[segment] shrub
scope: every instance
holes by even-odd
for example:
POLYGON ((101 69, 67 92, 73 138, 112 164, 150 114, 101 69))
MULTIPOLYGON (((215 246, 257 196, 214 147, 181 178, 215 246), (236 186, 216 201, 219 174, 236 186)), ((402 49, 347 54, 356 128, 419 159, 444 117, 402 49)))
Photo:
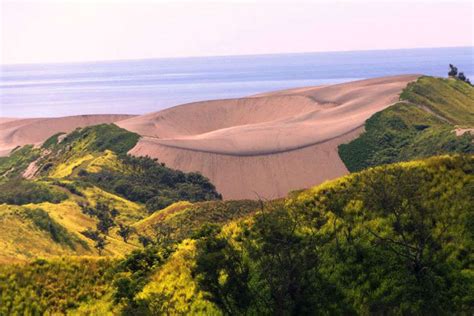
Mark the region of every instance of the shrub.
POLYGON ((66 199, 67 199, 67 194, 44 183, 31 181, 20 179, 14 179, 1 183, 0 184, 0 203, 4 203, 16 205, 20 205, 32 203, 38 203, 45 202, 58 203, 66 199))

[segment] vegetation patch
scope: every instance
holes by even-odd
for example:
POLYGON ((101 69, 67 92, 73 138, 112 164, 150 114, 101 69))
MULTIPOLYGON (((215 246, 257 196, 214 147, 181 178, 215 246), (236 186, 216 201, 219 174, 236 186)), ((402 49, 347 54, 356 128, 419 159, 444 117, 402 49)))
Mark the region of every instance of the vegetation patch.
POLYGON ((31 181, 20 179, 11 179, 0 184, 0 203, 3 203, 15 205, 20 205, 45 202, 58 203, 68 198, 67 194, 42 182, 31 181))
POLYGON ((407 101, 414 104, 427 107, 432 111, 450 122, 451 124, 463 126, 474 126, 474 87, 467 83, 459 80, 438 78, 423 76, 415 82, 409 83, 400 96, 400 100, 407 101))
POLYGON ((59 137, 62 135, 65 135, 65 133, 61 132, 56 134, 55 134, 49 138, 42 144, 42 148, 45 149, 51 148, 52 147, 58 144, 59 137))
POLYGON ((10 153, 10 155, 6 157, 0 157, 0 183, 3 179, 19 177, 23 173, 30 163, 34 161, 40 157, 40 149, 35 148, 31 145, 27 145, 17 149, 10 153))
POLYGON ((417 81, 408 85, 402 94, 400 99, 405 100, 375 114, 365 122, 365 131, 358 138, 347 144, 339 145, 339 154, 348 169, 352 172, 379 165, 422 158, 437 155, 449 153, 474 153, 474 138, 472 134, 466 133, 457 137, 454 131, 457 126, 474 126, 474 87, 462 81, 427 77, 422 77, 417 81))
POLYGON ((112 151, 118 154, 125 154, 135 146, 140 137, 139 135, 121 128, 114 124, 102 124, 78 129, 67 135, 59 145, 60 146, 68 146, 66 144, 81 143, 81 140, 87 142, 87 150, 93 152, 102 152, 106 150, 112 151))
MULTIPOLYGON (((63 244, 74 250, 75 250, 75 242, 81 242, 78 238, 70 234, 66 229, 51 218, 48 213, 41 209, 32 209, 25 212, 25 216, 32 221, 33 224, 39 229, 49 234, 54 242, 58 243, 63 244)), ((83 247, 88 245, 83 243, 83 247)))
POLYGON ((39 259, 30 263, 22 265, 0 265, 0 290, 1 296, 0 315, 32 315, 55 314, 66 314, 66 312, 103 298, 108 292, 110 288, 111 277, 107 272, 114 262, 106 259, 86 258, 81 259, 63 258, 62 259, 48 260, 39 259))
POLYGON ((214 186, 210 183, 208 179, 197 173, 186 173, 168 168, 164 164, 159 164, 156 160, 146 157, 135 157, 129 155, 121 157, 121 163, 124 171, 118 171, 113 168, 108 168, 102 167, 99 172, 90 173, 85 170, 79 173, 79 179, 89 182, 108 191, 119 195, 131 201, 137 202, 145 204, 150 212, 153 212, 164 208, 175 202, 186 200, 192 202, 221 199, 221 197, 216 191, 214 186))

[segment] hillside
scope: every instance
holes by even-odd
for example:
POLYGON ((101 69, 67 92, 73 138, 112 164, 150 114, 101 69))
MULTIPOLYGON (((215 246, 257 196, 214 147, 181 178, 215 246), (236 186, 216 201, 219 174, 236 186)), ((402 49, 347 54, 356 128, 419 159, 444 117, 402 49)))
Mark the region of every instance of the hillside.
POLYGON ((470 132, 474 127, 474 87, 464 82, 457 80, 428 77, 421 77, 415 82, 411 83, 405 88, 400 97, 400 102, 370 117, 365 124, 365 132, 347 144, 339 145, 339 153, 347 168, 351 171, 358 171, 373 166, 400 161, 404 161, 448 153, 474 153, 474 134, 470 132))
POLYGON ((139 136, 113 125, 98 125, 76 130, 66 135, 54 135, 39 148, 28 146, 15 150, 10 156, 0 159, 0 225, 10 229, 2 229, 0 243, 0 262, 21 261, 42 257, 93 254, 122 255, 140 247, 140 234, 132 228, 132 224, 173 203, 183 200, 194 202, 221 199, 213 185, 200 175, 173 170, 149 158, 135 158, 125 154, 138 142, 139 136))
POLYGON ((267 202, 263 205, 255 202, 232 202, 178 203, 133 224, 137 230, 151 232, 148 247, 133 252, 123 259, 106 260, 71 258, 40 260, 20 266, 5 265, 0 268, 0 288, 3 302, 0 313, 51 312, 86 314, 92 312, 147 315, 192 313, 211 314, 300 314, 312 311, 340 314, 419 314, 470 314, 474 305, 472 294, 474 287, 472 260, 473 249, 474 197, 473 156, 438 156, 424 160, 383 166, 352 174, 305 191, 294 192, 286 200, 267 202))

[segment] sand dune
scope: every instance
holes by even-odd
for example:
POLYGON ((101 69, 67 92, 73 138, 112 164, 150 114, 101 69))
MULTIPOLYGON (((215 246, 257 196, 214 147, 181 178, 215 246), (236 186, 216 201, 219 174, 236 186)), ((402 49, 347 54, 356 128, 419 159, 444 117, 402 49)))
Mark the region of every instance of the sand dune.
POLYGON ((338 145, 352 140, 363 131, 363 124, 367 118, 397 101, 400 93, 407 83, 416 79, 419 75, 404 75, 364 80, 341 84, 293 89, 261 94, 244 98, 198 102, 178 106, 161 111, 139 116, 115 115, 88 115, 54 118, 34 118, 28 119, 0 118, 0 156, 8 154, 14 147, 29 144, 40 144, 49 137, 59 132, 69 132, 78 127, 114 122, 120 126, 144 136, 130 153, 136 155, 148 155, 159 159, 170 167, 186 171, 198 171, 209 178, 226 199, 255 198, 274 198, 286 195, 289 191, 308 187, 345 174, 347 170, 337 154, 338 145))
POLYGON ((29 144, 39 145, 51 136, 59 132, 69 132, 78 127, 82 127, 104 123, 111 123, 133 117, 129 115, 82 115, 75 116, 52 118, 31 118, 24 119, 0 118, 0 156, 7 155, 13 149, 18 146, 29 144))
POLYGON ((357 81, 348 83, 286 90, 256 95, 246 98, 210 101, 191 103, 121 121, 116 124, 144 136, 131 152, 135 155, 147 155, 157 158, 171 167, 185 171, 198 171, 210 178, 226 199, 249 198, 274 198, 283 196, 292 190, 308 187, 345 174, 347 170, 337 154, 337 146, 357 137, 363 130, 363 124, 367 118, 397 101, 400 93, 407 83, 416 79, 419 75, 405 75, 357 81))

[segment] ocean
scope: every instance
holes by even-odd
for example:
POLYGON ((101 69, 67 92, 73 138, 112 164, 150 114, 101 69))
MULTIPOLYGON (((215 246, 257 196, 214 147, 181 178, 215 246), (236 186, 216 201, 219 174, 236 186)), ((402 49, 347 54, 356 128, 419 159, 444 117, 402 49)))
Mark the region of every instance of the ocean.
POLYGON ((474 46, 460 48, 440 48, 312 53, 211 57, 176 58, 57 64, 6 65, 0 66, 0 117, 44 117, 86 114, 141 114, 159 110, 179 104, 204 100, 240 97, 258 93, 288 88, 344 82, 367 78, 391 75, 415 73, 437 76, 447 76, 448 64, 452 63, 474 81, 474 46))

